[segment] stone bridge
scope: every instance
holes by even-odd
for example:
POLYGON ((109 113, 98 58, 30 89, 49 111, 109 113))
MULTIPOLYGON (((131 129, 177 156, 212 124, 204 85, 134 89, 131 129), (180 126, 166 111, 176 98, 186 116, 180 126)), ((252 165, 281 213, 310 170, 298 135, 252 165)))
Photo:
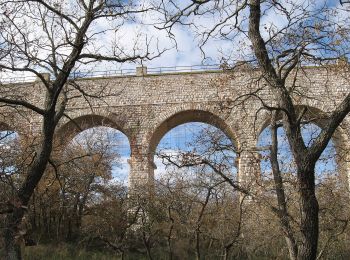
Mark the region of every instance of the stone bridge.
MULTIPOLYGON (((159 74, 147 73, 146 67, 138 69, 136 75, 97 77, 75 79, 66 89, 69 100, 65 118, 61 121, 57 131, 57 138, 67 140, 82 130, 96 126, 108 126, 118 129, 128 137, 131 148, 129 183, 131 187, 153 180, 155 166, 153 161, 155 150, 162 137, 170 130, 178 125, 189 122, 202 122, 210 124, 222 130, 233 142, 240 152, 238 156, 238 172, 240 180, 251 180, 259 176, 259 156, 256 148, 259 134, 269 124, 269 114, 262 108, 264 103, 272 106, 276 101, 258 71, 247 68, 225 71, 170 72, 159 74)), ((350 72, 335 65, 331 67, 307 67, 299 70, 295 77, 288 80, 295 104, 301 108, 307 107, 305 118, 322 127, 327 120, 327 116, 350 90, 350 72)), ((33 112, 6 107, 0 107, 2 129, 14 129, 21 135, 30 133, 38 134, 41 126, 40 117, 33 112)), ((39 105, 45 101, 42 83, 34 82, 5 84, 1 85, 3 95, 20 98, 39 105)), ((349 115, 333 137, 338 157, 349 160, 350 119, 349 115)), ((339 160, 338 166, 344 176, 348 176, 350 169, 349 163, 344 160, 339 160)))

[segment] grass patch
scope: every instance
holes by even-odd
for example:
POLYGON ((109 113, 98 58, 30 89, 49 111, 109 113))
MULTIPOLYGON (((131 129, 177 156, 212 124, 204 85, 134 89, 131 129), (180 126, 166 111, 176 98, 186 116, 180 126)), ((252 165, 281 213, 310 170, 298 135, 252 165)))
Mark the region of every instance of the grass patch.
POLYGON ((61 244, 55 245, 57 246, 51 245, 41 245, 30 247, 26 247, 23 255, 24 259, 29 260, 41 260, 45 259, 56 260, 118 260, 122 258, 116 254, 110 253, 111 252, 90 251, 77 247, 73 245, 61 244))

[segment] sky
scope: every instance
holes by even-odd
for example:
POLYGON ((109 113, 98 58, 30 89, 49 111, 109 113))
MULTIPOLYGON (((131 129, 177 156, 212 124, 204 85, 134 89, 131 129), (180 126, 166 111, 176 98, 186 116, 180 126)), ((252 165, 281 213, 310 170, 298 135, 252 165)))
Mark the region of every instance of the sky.
MULTIPOLYGON (((225 59, 229 59, 229 63, 233 63, 252 54, 249 41, 243 33, 229 39, 215 38, 209 40, 203 48, 205 57, 198 46, 204 32, 219 20, 219 15, 210 13, 203 16, 195 16, 190 20, 196 22, 196 26, 184 27, 186 26, 174 26, 172 32, 176 39, 176 48, 174 41, 169 38, 165 30, 158 30, 154 25, 159 26, 159 22, 164 17, 158 12, 152 12, 151 14, 147 13, 135 15, 134 19, 123 22, 102 20, 93 24, 90 34, 91 35, 98 31, 102 31, 113 26, 119 26, 118 30, 109 30, 94 36, 95 47, 89 46, 86 50, 91 51, 97 50, 102 53, 111 53, 112 48, 115 47, 122 49, 127 52, 132 50, 135 46, 140 49, 145 49, 145 42, 146 36, 150 43, 150 53, 155 55, 157 49, 162 50, 166 50, 160 57, 150 60, 143 61, 142 64, 149 67, 160 67, 187 66, 203 64, 217 64, 221 62, 225 59), (140 21, 145 25, 139 25, 140 21)), ((286 25, 287 20, 283 12, 270 9, 268 9, 262 18, 261 25, 263 37, 267 39, 268 31, 263 28, 274 28, 276 31, 286 25)), ((82 65, 78 70, 97 70, 101 71, 106 70, 133 69, 137 66, 140 66, 140 62, 120 64, 115 63, 97 62, 99 63, 82 65)), ((300 0, 282 0, 281 3, 289 10, 294 10, 294 15, 298 17, 298 12, 296 6, 306 6, 306 1, 300 0)), ((348 16, 348 12, 340 11, 340 6, 338 1, 334 0, 326 0, 325 3, 337 10, 339 9, 339 13, 334 18, 335 20, 348 16)), ((38 30, 31 30, 32 38, 36 37, 43 38, 43 33, 38 30)), ((39 53, 45 61, 49 52, 45 50, 40 50, 39 53)), ((243 11, 241 17, 243 28, 247 28, 243 18, 247 15, 247 11, 243 11)), ((136 0, 148 6, 152 0, 136 0)), ((315 5, 313 8, 319 7, 324 1, 314 1, 315 5)), ((182 6, 191 1, 187 0, 185 1, 174 1, 180 3, 182 6)), ((60 53, 68 53, 66 48, 59 48, 60 53)), ((0 72, 3 77, 9 77, 8 73, 0 72)), ((67 10, 75 10, 68 4, 66 6, 67 10)), ((55 35, 59 40, 59 28, 55 27, 58 31, 55 35)), ((74 1, 72 0, 64 0, 68 3, 74 1)), ((226 26, 224 32, 230 31, 226 26)), ((17 73, 15 77, 20 77, 21 75, 17 73)), ((21 76, 28 76, 28 74, 24 74, 21 76)), ((225 11, 220 13, 225 15, 225 11)), ((233 23, 231 20, 228 24, 233 23)), ((45 43, 45 39, 41 40, 45 43)))
MULTIPOLYGON (((315 171, 319 182, 323 178, 325 178, 329 175, 333 175, 337 174, 336 167, 336 153, 334 144, 332 139, 328 144, 317 163, 316 162, 315 171)), ((292 159, 292 153, 289 145, 287 139, 284 129, 280 127, 277 132, 278 136, 278 158, 281 170, 281 172, 287 173, 291 173, 296 174, 296 170, 294 161, 292 159)), ((317 125, 311 124, 307 124, 302 127, 302 135, 305 143, 308 147, 312 145, 313 142, 320 132, 321 130, 317 125)), ((269 159, 269 151, 261 151, 262 158, 261 162, 261 166, 262 174, 268 176, 271 172, 271 165, 269 159)), ((271 145, 271 136, 270 128, 266 127, 262 132, 259 137, 258 142, 258 147, 265 147, 271 145)))

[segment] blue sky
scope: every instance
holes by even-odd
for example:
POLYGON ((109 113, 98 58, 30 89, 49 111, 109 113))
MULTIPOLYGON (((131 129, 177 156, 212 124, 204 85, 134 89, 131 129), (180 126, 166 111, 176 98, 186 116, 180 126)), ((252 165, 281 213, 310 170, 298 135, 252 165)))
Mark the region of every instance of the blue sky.
MULTIPOLYGON (((337 175, 336 166, 336 153, 334 144, 332 140, 331 140, 322 154, 319 160, 316 164, 315 171, 318 178, 321 179, 325 177, 329 174, 337 175)), ((292 154, 287 139, 284 129, 280 127, 277 132, 278 134, 278 157, 280 165, 281 171, 285 173, 291 173, 295 174, 295 167, 294 163, 292 159, 292 154)), ((304 139, 305 145, 310 146, 313 142, 313 141, 319 134, 321 129, 317 126, 313 124, 309 124, 302 127, 302 135, 304 139)), ((259 137, 258 146, 262 147, 267 146, 271 144, 270 130, 269 126, 263 130, 263 131, 259 137)), ((262 151, 261 171, 267 173, 267 175, 271 173, 271 166, 270 162, 268 158, 269 154, 269 151, 262 151)))

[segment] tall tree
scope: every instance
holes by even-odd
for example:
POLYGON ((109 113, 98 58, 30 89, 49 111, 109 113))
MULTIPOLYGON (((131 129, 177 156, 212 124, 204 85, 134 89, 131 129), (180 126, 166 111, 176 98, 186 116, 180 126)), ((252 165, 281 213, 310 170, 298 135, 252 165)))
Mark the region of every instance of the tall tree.
POLYGON ((0 102, 2 106, 20 111, 30 111, 40 116, 42 126, 40 136, 32 161, 26 170, 24 179, 10 200, 12 207, 8 212, 6 216, 7 227, 4 232, 5 241, 6 259, 21 259, 20 245, 15 241, 18 236, 18 227, 25 212, 26 207, 47 166, 53 147, 55 129, 61 119, 65 114, 65 110, 70 99, 68 85, 77 90, 83 95, 87 94, 85 90, 80 88, 74 81, 73 73, 79 66, 99 61, 106 61, 120 63, 153 58, 161 52, 153 53, 148 49, 150 41, 145 37, 137 42, 129 44, 127 49, 117 40, 120 36, 119 31, 124 25, 133 23, 139 14, 150 10, 142 1, 76 0, 68 0, 64 1, 52 0, 47 1, 37 0, 24 1, 18 0, 14 1, 1 1, 0 6, 1 11, 0 26, 0 66, 1 72, 15 77, 19 71, 31 76, 35 76, 40 80, 40 84, 32 83, 30 88, 34 92, 24 96, 19 95, 10 85, 3 85, 0 94, 0 102), (41 96, 42 92, 45 101, 42 105, 32 100, 31 96, 36 95, 41 96), (51 79, 45 76, 42 72, 50 74, 51 79), (106 41, 105 35, 109 36, 106 41), (109 39, 111 43, 107 46, 109 39))
MULTIPOLYGON (((230 0, 200 1, 193 0, 186 3, 178 1, 162 1, 161 7, 164 19, 164 24, 162 28, 168 30, 171 36, 173 27, 177 24, 191 26, 198 34, 200 47, 205 54, 205 45, 213 39, 219 38, 232 43, 232 50, 231 55, 223 58, 224 62, 232 63, 232 57, 259 69, 261 78, 268 87, 277 102, 272 107, 263 104, 263 108, 272 112, 277 110, 282 116, 282 123, 285 130, 296 166, 297 188, 300 198, 301 242, 296 246, 293 236, 287 232, 286 239, 290 247, 290 259, 316 259, 319 233, 319 207, 315 189, 315 165, 336 130, 350 111, 350 91, 346 92, 343 100, 336 105, 335 109, 325 116, 322 130, 310 147, 304 142, 301 132, 301 125, 304 121, 307 108, 299 111, 292 96, 297 92, 295 80, 304 65, 327 65, 332 61, 346 57, 349 52, 349 33, 347 9, 327 1, 301 1, 250 0, 234 1, 230 0)), ((281 205, 285 204, 282 192, 278 192, 278 199, 281 205)), ((276 179, 276 190, 281 191, 280 181, 276 179)), ((288 230, 288 222, 286 219, 280 223, 288 230)), ((273 166, 277 178, 278 165, 273 166)), ((276 147, 272 147, 273 156, 276 152, 276 147)))

